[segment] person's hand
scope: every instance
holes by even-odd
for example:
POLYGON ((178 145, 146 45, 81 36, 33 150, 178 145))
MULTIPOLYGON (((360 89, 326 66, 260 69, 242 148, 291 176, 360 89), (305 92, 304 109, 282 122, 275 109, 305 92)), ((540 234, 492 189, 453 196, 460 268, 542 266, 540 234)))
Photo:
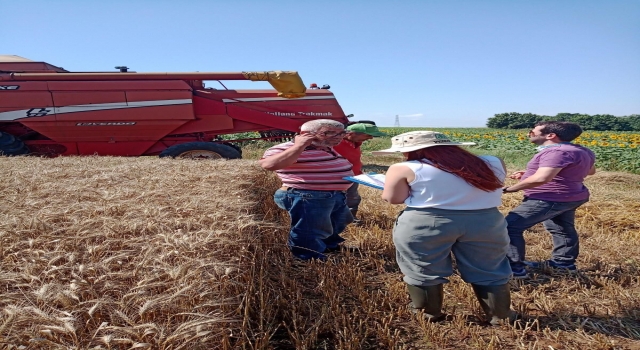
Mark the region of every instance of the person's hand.
POLYGON ((305 147, 305 148, 311 145, 314 140, 316 140, 316 136, 313 134, 309 133, 305 133, 305 134, 296 135, 294 139, 294 144, 299 146, 300 147, 305 147))
POLYGON ((526 171, 516 171, 509 175, 509 178, 513 179, 517 179, 517 180, 521 179, 521 178, 525 172, 526 171))

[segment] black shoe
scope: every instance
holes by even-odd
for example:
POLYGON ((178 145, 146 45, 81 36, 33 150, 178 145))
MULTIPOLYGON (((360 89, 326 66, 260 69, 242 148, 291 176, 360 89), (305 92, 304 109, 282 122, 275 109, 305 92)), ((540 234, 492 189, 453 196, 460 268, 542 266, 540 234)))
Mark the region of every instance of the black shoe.
POLYGON ((569 271, 576 271, 577 269, 576 265, 572 263, 567 264, 565 263, 559 263, 555 262, 552 260, 545 260, 547 261, 537 262, 525 261, 524 263, 528 266, 535 269, 541 269, 547 266, 550 268, 555 269, 562 270, 560 269, 565 269, 569 271))
POLYGON ((512 278, 517 279, 522 279, 520 280, 528 279, 530 278, 529 274, 525 268, 516 268, 512 267, 512 278))

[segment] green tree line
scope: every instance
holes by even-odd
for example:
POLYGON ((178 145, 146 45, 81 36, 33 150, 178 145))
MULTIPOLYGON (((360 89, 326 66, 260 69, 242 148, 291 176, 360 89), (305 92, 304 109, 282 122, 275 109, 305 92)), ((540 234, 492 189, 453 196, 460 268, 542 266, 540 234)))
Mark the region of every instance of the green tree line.
POLYGON ((512 112, 508 113, 495 114, 494 117, 489 118, 486 125, 490 128, 505 129, 518 129, 533 128, 537 122, 550 120, 565 121, 573 122, 578 124, 585 130, 610 131, 640 131, 640 114, 635 114, 627 116, 617 116, 606 114, 591 115, 576 113, 560 113, 555 116, 548 116, 529 113, 520 113, 512 112))

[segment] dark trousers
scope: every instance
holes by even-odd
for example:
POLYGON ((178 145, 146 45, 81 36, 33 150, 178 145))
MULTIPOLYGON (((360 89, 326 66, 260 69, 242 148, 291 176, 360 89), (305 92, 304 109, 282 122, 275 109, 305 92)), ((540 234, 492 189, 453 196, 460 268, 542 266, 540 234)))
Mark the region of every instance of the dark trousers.
POLYGON ((361 202, 361 197, 358 192, 359 184, 357 183, 353 183, 353 185, 347 190, 346 195, 346 203, 349 209, 352 213, 353 214, 357 213, 359 205, 361 202))
POLYGON ((552 236, 553 242, 552 261, 565 265, 574 264, 579 254, 579 241, 578 234, 575 228, 575 212, 577 208, 588 201, 588 199, 574 202, 556 202, 533 199, 525 197, 522 203, 506 216, 507 228, 510 240, 510 247, 507 255, 513 269, 520 269, 525 267, 525 243, 523 232, 538 223, 542 222, 545 228, 552 236))

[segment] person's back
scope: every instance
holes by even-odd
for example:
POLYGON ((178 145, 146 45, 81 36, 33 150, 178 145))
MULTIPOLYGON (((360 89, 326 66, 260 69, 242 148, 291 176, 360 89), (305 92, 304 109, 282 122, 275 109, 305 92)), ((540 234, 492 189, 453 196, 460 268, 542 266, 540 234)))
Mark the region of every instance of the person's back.
POLYGON ((471 285, 491 324, 498 324, 504 319, 514 320, 516 315, 510 308, 509 282, 511 271, 506 255, 509 241, 504 217, 497 208, 500 203, 501 190, 506 171, 501 159, 491 156, 478 157, 458 146, 475 144, 453 142, 444 134, 431 131, 417 131, 402 134, 392 138, 392 147, 373 154, 403 153, 407 161, 391 165, 386 175, 382 198, 392 204, 408 204, 399 215, 393 229, 393 239, 396 250, 396 260, 402 273, 412 302, 411 307, 414 311, 421 308, 429 321, 441 320, 444 316, 442 312, 443 286, 453 272, 451 255, 455 256, 457 268, 463 280, 471 285))
POLYGON ((595 161, 595 154, 590 149, 576 144, 564 143, 559 143, 554 145, 544 148, 537 154, 532 159, 527 165, 526 170, 521 179, 524 180, 534 174, 540 167, 563 168, 551 181, 540 186, 524 190, 524 195, 530 198, 542 200, 564 202, 577 201, 589 198, 589 190, 583 185, 584 180, 592 168, 595 161))
MULTIPOLYGON (((432 166, 427 160, 400 162, 408 167, 415 173, 415 180, 409 184, 410 188, 410 196, 405 200, 405 204, 410 207, 421 208, 436 208, 452 210, 474 210, 498 207, 501 203, 502 191, 498 189, 488 192, 471 185, 461 177, 455 175, 432 166)), ((506 173, 499 158, 492 156, 480 156, 486 163, 500 181, 504 181, 506 173)))

